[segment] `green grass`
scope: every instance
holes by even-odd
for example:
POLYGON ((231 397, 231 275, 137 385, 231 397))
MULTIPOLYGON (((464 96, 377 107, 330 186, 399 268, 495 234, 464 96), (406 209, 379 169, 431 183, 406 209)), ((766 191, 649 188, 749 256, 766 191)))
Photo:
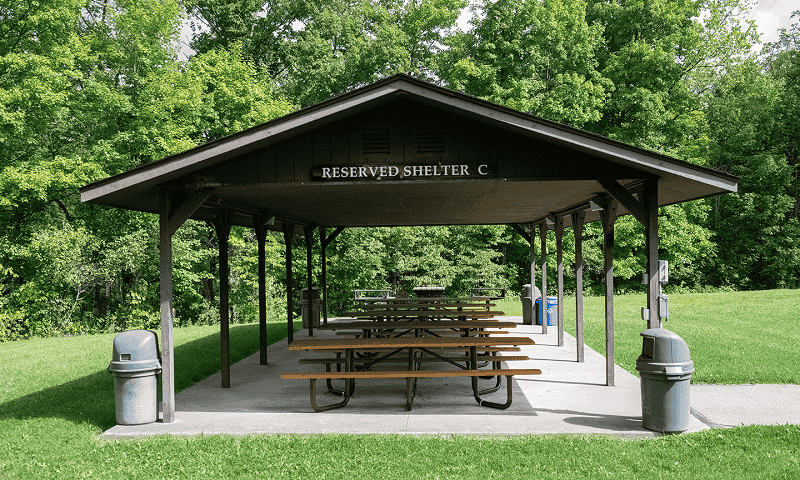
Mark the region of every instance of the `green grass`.
MULTIPOLYGON (((800 384, 800 305, 800 290, 773 290, 769 291, 669 295, 670 318, 661 326, 678 334, 687 342, 695 368, 691 383, 714 384, 778 383, 789 384, 800 384)), ((646 306, 646 297, 642 295, 616 295, 614 301, 615 323, 615 362, 635 375, 635 361, 641 352, 642 340, 639 334, 647 326, 641 319, 640 308, 646 306)), ((586 344, 601 354, 605 353, 604 297, 584 297, 584 328, 586 344)), ((564 313, 565 329, 569 334, 575 335, 575 297, 565 297, 564 313)), ((497 306, 508 315, 521 315, 521 302, 509 298, 497 306)))
MULTIPOLYGON (((155 437, 136 441, 110 442, 97 440, 97 435, 114 424, 114 399, 112 378, 105 370, 110 359, 113 334, 83 337, 55 338, 0 344, 0 478, 373 478, 383 472, 397 478, 656 478, 798 478, 800 474, 800 426, 745 427, 634 441, 595 436, 527 436, 513 437, 356 435, 284 435, 239 437, 205 436, 190 438, 155 437)), ((180 390, 219 370, 219 327, 189 327, 175 330, 176 386, 180 390)), ((695 335, 710 335, 717 322, 714 345, 740 342, 729 320, 715 320, 702 313, 715 303, 730 310, 731 297, 699 296, 682 299, 697 317, 675 313, 675 326, 695 322, 706 327, 695 335)), ((257 325, 240 325, 231 328, 231 356, 236 361, 258 351, 257 325)), ((743 310, 780 299, 795 311, 797 293, 761 292, 745 297, 743 310)), ((766 353, 761 347, 750 361, 759 382, 766 353)), ((618 297, 620 312, 639 304, 638 297, 618 297)), ((271 325, 270 339, 285 336, 285 325, 271 325)), ((632 321, 631 344, 638 344, 641 323, 632 321)), ((796 336, 782 339, 796 344, 796 336)), ((620 327, 618 337, 629 335, 620 327)), ((690 338, 692 329, 680 334, 690 338)), ((602 311, 593 322, 601 323, 602 311)))

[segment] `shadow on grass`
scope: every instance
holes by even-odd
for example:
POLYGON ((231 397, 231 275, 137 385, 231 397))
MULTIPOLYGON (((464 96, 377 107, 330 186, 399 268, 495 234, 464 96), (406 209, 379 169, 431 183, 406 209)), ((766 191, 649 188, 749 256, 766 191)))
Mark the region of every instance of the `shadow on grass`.
MULTIPOLYGON (((0 404, 0 419, 62 418, 75 423, 94 425, 104 430, 116 424, 113 376, 104 369, 95 373, 0 404)), ((219 371, 221 363, 219 334, 217 333, 175 346, 175 377, 176 393, 219 371)), ((259 351, 259 337, 258 324, 234 325, 230 330, 230 353, 231 363, 235 363, 259 351)), ((286 337, 286 324, 268 324, 268 338, 272 344, 286 337)), ((112 346, 109 342, 109 362, 112 346)))

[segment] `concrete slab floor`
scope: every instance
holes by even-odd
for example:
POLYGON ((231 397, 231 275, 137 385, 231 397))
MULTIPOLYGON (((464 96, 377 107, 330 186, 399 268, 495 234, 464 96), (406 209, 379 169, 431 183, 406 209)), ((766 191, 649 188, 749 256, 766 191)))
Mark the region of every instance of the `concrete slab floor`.
MULTIPOLYGON (((557 347, 556 327, 548 328, 549 334, 543 335, 540 326, 523 325, 521 317, 503 317, 519 324, 511 333, 516 336, 526 335, 535 339, 536 345, 522 347, 520 354, 529 356, 529 360, 512 362, 511 367, 542 369, 542 375, 513 377, 513 405, 504 411, 479 406, 472 397, 469 378, 461 377, 420 379, 412 411, 405 410, 405 382, 401 380, 369 380, 359 381, 354 395, 346 407, 326 412, 314 412, 310 405, 308 380, 282 380, 279 373, 305 370, 296 362, 309 352, 288 352, 286 340, 270 345, 268 352, 269 365, 259 365, 259 354, 253 355, 231 367, 231 388, 222 390, 219 372, 176 395, 176 422, 169 424, 160 422, 135 426, 116 425, 100 437, 106 439, 132 438, 158 434, 187 435, 212 434, 230 434, 237 435, 290 433, 305 434, 326 433, 445 434, 511 435, 528 434, 605 434, 629 438, 652 437, 658 434, 643 428, 639 379, 619 366, 615 368, 615 387, 605 386, 605 357, 585 346, 585 363, 576 362, 576 343, 574 337, 565 334, 565 346, 557 347)), ((336 403, 339 398, 327 392, 323 382, 318 382, 318 403, 336 403)), ((710 427, 691 415, 689 433, 710 427)), ((496 393, 486 397, 493 401, 505 401, 504 386, 496 393)), ((333 337, 332 333, 315 331, 316 338, 333 337)), ((307 331, 295 333, 295 339, 307 338, 307 331)), ((489 386, 494 380, 481 379, 481 386, 489 386)))

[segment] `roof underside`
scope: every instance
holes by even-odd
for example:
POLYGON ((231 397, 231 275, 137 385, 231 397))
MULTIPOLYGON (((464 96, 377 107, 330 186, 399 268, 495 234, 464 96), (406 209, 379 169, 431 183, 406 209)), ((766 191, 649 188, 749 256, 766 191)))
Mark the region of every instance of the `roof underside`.
MULTIPOLYGON (((736 178, 513 111, 403 76, 396 76, 232 136, 92 184, 82 189, 82 201, 134 210, 158 213, 159 191, 168 188, 177 198, 188 197, 198 190, 211 193, 191 218, 210 221, 218 209, 232 210, 234 224, 252 226, 254 216, 277 217, 276 229, 282 221, 327 227, 535 223, 552 214, 562 214, 585 208, 593 197, 606 194, 597 180, 616 180, 635 195, 645 180, 659 178, 659 204, 664 205, 736 191, 736 178)), ((587 221, 597 220, 597 214, 587 211, 587 221)), ((620 206, 619 214, 629 213, 620 206)))

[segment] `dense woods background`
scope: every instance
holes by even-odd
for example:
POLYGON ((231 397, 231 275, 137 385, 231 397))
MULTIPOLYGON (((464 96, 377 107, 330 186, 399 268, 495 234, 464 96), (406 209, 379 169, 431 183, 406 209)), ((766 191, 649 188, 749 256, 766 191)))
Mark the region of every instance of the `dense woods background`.
MULTIPOLYGON (((86 184, 235 132, 400 71, 519 110, 740 176, 739 193, 661 209, 661 258, 670 260, 670 288, 684 290, 797 288, 800 276, 800 200, 798 172, 800 133, 800 27, 797 22, 775 43, 760 46, 754 27, 743 20, 744 0, 498 0, 247 0, 0 0, 0 341, 39 335, 106 331, 158 325, 157 220, 154 216, 81 204, 77 189, 86 184), (180 52, 179 33, 184 25, 191 25, 191 53, 180 52), (468 6, 473 17, 466 29, 456 26, 460 12, 468 6)), ((528 271, 528 245, 507 226, 346 229, 330 247, 328 268, 332 309, 345 308, 354 288, 409 288, 423 284, 443 285, 451 295, 466 295, 473 286, 506 287, 518 292, 528 271)), ((216 322, 216 239, 212 226, 189 221, 175 237, 175 306, 177 324, 216 322)), ((235 228, 231 239, 233 320, 256 320, 256 249, 253 231, 235 228)), ((628 217, 618 220, 615 273, 619 291, 638 291, 644 264, 642 227, 628 217)), ((285 315, 282 236, 268 238, 269 295, 274 316, 285 315)), ((595 225, 586 230, 588 288, 599 288, 601 234, 595 225)), ((295 272, 304 272, 305 250, 298 238, 295 272)), ((567 290, 573 284, 570 247, 566 250, 567 290)))

